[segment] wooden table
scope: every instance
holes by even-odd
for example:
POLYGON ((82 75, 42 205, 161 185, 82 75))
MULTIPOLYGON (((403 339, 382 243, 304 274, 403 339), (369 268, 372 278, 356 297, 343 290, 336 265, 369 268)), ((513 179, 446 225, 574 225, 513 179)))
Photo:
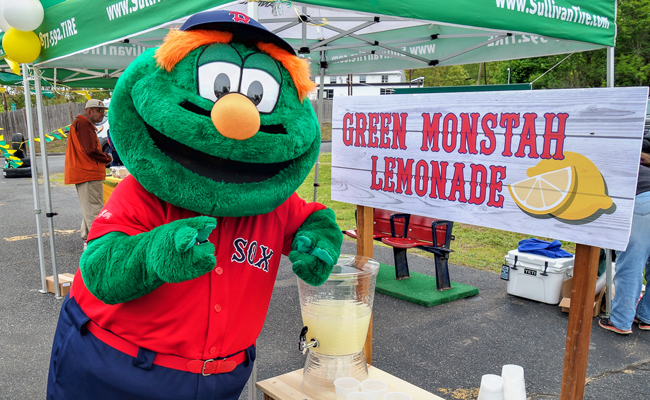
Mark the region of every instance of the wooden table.
MULTIPOLYGON (((303 370, 299 369, 292 372, 262 381, 256 383, 256 387, 264 393, 264 400, 317 400, 312 397, 305 395, 301 388, 303 374, 303 370)), ((397 391, 407 393, 415 400, 445 400, 405 381, 391 375, 369 364, 368 368, 369 378, 375 379, 379 379, 387 383, 388 387, 388 392, 393 391, 397 391)))

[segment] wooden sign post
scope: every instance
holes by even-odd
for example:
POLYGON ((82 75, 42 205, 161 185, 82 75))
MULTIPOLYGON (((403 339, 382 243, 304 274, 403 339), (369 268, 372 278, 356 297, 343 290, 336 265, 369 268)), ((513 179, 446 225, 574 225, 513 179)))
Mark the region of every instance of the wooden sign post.
POLYGON ((599 248, 585 245, 577 244, 575 258, 571 298, 571 306, 569 310, 569 315, 562 384, 560 400, 576 400, 583 399, 586 375, 593 314, 593 306, 599 259, 599 248))
MULTIPOLYGON (((357 206, 357 255, 372 258, 373 256, 373 208, 371 207, 357 206)), ((364 355, 368 364, 372 364, 372 329, 373 319, 371 314, 369 330, 367 336, 366 342, 364 346, 364 355)))

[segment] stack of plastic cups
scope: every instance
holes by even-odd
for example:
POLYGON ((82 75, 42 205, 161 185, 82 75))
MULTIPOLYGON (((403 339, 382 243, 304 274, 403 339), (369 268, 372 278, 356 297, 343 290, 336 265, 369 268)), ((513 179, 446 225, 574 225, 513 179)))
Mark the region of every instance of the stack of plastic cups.
POLYGON ((497 375, 491 374, 487 374, 482 376, 481 383, 477 400, 504 400, 504 382, 502 377, 497 375))
POLYGON ((502 373, 504 393, 504 400, 526 400, 526 392, 524 376, 524 370, 521 366, 509 364, 502 367, 502 373))

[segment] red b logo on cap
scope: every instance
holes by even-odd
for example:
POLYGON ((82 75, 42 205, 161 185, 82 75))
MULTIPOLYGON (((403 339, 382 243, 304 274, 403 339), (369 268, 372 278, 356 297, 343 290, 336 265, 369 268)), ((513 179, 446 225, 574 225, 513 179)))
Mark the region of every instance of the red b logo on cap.
POLYGON ((248 24, 250 19, 248 16, 240 12, 232 11, 229 14, 233 16, 233 21, 236 22, 242 22, 248 24))

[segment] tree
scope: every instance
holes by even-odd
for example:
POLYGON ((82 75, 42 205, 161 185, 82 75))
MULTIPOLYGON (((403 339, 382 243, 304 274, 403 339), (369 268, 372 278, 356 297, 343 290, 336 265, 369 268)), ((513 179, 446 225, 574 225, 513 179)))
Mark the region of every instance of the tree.
MULTIPOLYGON (((579 88, 606 87, 606 49, 600 49, 591 51, 551 56, 485 63, 488 84, 508 84, 508 68, 510 71, 510 83, 533 83, 533 89, 579 88)), ((650 84, 650 0, 619 0, 617 18, 617 41, 615 49, 615 86, 642 86, 650 84)), ((413 76, 425 76, 425 86, 475 85, 478 77, 478 64, 459 66, 425 68, 412 71, 413 76), (459 68, 463 70, 464 74, 460 73, 459 68)))
POLYGON ((617 21, 618 27, 617 36, 615 73, 616 77, 616 84, 620 86, 634 86, 650 84, 650 0, 619 0, 617 21))

